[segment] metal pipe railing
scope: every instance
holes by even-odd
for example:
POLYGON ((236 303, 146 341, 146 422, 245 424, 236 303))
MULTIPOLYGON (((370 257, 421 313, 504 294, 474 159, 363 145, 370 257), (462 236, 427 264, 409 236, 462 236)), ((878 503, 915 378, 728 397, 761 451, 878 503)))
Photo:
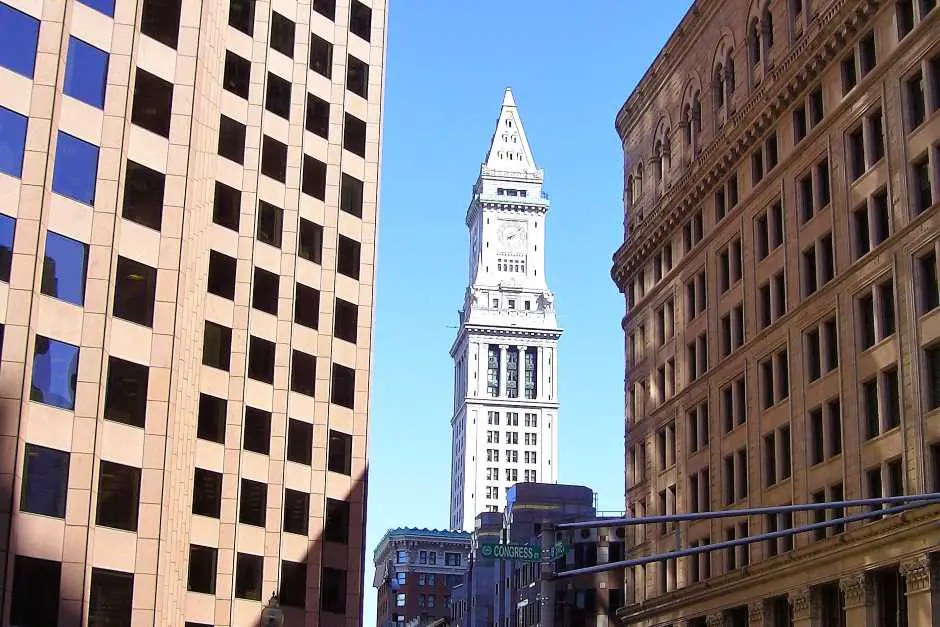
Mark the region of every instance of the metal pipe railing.
POLYGON ((633 517, 610 519, 598 519, 558 524, 553 526, 557 530, 570 530, 592 528, 625 526, 673 522, 708 520, 722 518, 781 513, 869 506, 913 502, 922 502, 929 504, 940 501, 940 492, 914 495, 856 499, 818 503, 748 508, 681 514, 646 516, 641 518, 633 517))
MULTIPOLYGON (((930 495, 916 495, 916 497, 888 497, 877 499, 865 499, 822 504, 834 509, 842 508, 843 504, 864 502, 867 506, 879 502, 891 502, 885 499, 917 501, 888 508, 860 513, 792 528, 759 534, 676 551, 559 572, 554 574, 554 579, 558 579, 627 568, 715 551, 808 532, 818 529, 864 520, 875 517, 882 517, 929 505, 940 503, 940 494, 935 493, 930 495)), ((633 519, 635 524, 650 523, 652 518, 670 518, 670 516, 633 519)), ((780 508, 754 508, 763 513, 774 513, 769 510, 780 508)), ((558 528, 580 523, 569 523, 555 526, 558 528)), ((800 511, 802 510, 785 509, 782 511, 800 511)), ((716 514, 725 512, 708 512, 708 514, 716 514)), ((745 510, 735 510, 739 514, 745 510)), ((823 509, 818 506, 811 509, 823 509)), ((659 520, 655 522, 666 522, 659 520)))

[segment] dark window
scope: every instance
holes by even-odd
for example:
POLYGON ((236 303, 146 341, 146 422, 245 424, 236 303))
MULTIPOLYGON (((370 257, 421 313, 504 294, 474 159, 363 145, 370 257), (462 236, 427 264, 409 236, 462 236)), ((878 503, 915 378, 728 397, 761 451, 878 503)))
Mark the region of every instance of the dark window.
POLYGON ((126 168, 122 214, 124 218, 158 231, 161 229, 165 184, 165 175, 141 164, 128 160, 126 168))
POLYGON ((328 567, 323 567, 322 571, 321 590, 321 611, 339 614, 345 614, 346 610, 346 571, 339 569, 328 567))
POLYGON ((357 0, 352 0, 350 18, 350 32, 356 35, 366 41, 370 41, 372 13, 371 8, 362 3, 357 0))
POLYGON ((79 356, 79 347, 37 335, 35 345, 30 396, 30 400, 62 409, 74 410, 79 356))
POLYGON ((310 50, 309 67, 314 71, 329 79, 332 74, 332 65, 333 47, 331 43, 319 37, 315 34, 311 33, 310 42, 310 50))
POLYGON ((39 27, 39 20, 11 7, 4 3, 0 3, 0 32, 4 32, 4 36, 0 43, 0 66, 26 77, 33 78, 38 45, 39 27))
POLYGON ((324 525, 324 539, 329 542, 334 542, 348 545, 349 535, 350 503, 344 500, 338 500, 327 497, 324 525))
POLYGON ((25 146, 27 126, 27 117, 0 106, 0 149, 0 172, 19 179, 22 174, 23 159, 25 151, 25 146))
POLYGON ((364 98, 368 98, 369 65, 352 55, 348 55, 347 66, 347 89, 353 93, 364 98))
POLYGON ((322 263, 323 226, 300 217, 298 256, 302 258, 318 264, 322 263))
POLYGON ((930 170, 928 157, 926 154, 911 164, 912 185, 914 197, 914 209, 917 214, 921 213, 931 207, 933 202, 929 171, 930 170))
POLYGON ((224 442, 226 416, 227 412, 227 401, 201 392, 198 411, 197 438, 219 443, 224 442))
POLYGON ((272 13, 270 46, 273 49, 287 56, 292 58, 294 53, 295 33, 295 23, 275 11, 272 13))
POLYGON ((283 183, 286 179, 287 157, 287 146, 281 142, 266 135, 263 138, 261 160, 261 173, 283 183))
POLYGON ((241 489, 239 513, 239 522, 245 524, 261 527, 265 526, 266 499, 267 493, 267 485, 263 483, 242 478, 241 481, 241 489))
POLYGON ((251 65, 250 61, 232 52, 227 50, 225 58, 223 78, 222 84, 224 89, 231 92, 244 99, 249 98, 251 65))
POLYGON ((138 523, 139 498, 141 469, 103 460, 100 463, 96 517, 96 525, 136 532, 138 523))
POLYGON ((230 367, 232 329, 206 320, 204 333, 203 364, 212 367, 217 368, 221 370, 228 371, 230 367))
POLYGON ((335 9, 336 5, 335 0, 313 0, 313 10, 330 20, 335 20, 335 9))
POLYGON ((329 132, 330 103, 312 94, 308 93, 307 98, 306 121, 306 130, 328 140, 329 132))
POLYGON ((254 278, 252 288, 252 307, 256 309, 273 315, 277 315, 278 306, 279 284, 279 275, 260 268, 255 267, 254 278))
POLYGON ((16 224, 16 220, 9 216, 0 214, 0 281, 5 282, 9 282, 10 278, 14 240, 16 224))
POLYGON ((248 365, 248 378, 271 384, 273 384, 275 359, 275 343, 255 336, 251 336, 249 344, 248 365))
POLYGON ((357 338, 358 312, 358 306, 342 299, 336 298, 335 302, 334 323, 334 337, 356 344, 357 338))
POLYGON ((266 455, 270 454, 271 424, 271 413, 251 406, 246 406, 245 411, 243 438, 243 446, 244 450, 266 455))
POLYGON ((235 583, 235 597, 238 598, 260 601, 263 570, 263 557, 249 554, 238 553, 236 562, 235 583))
POLYGON ((347 213, 355 216, 358 218, 362 218, 362 181, 343 172, 343 176, 342 183, 340 187, 339 208, 347 213))
POLYGON ((220 473, 196 467, 194 475, 192 514, 215 518, 220 518, 223 477, 220 473))
POLYGON ((315 395, 316 373, 316 357, 295 349, 292 354, 291 383, 290 381, 291 390, 311 397, 315 395))
POLYGON ((177 49, 181 9, 181 0, 145 0, 143 4, 141 23, 141 33, 147 35, 171 48, 177 49))
POLYGON ((137 68, 134 89, 134 95, 131 119, 132 123, 161 136, 169 138, 173 94, 173 84, 144 70, 137 68))
POLYGON ((240 164, 244 163, 246 129, 245 125, 224 115, 220 115, 220 121, 218 151, 219 155, 240 164))
POLYGON ((258 241, 268 244, 277 248, 281 248, 282 240, 283 210, 282 209, 260 199, 258 203, 257 234, 256 234, 258 241))
POLYGON ((899 38, 905 37, 914 27, 915 23, 914 4, 913 0, 897 0, 895 4, 897 17, 897 25, 899 33, 899 38))
POLYGON ((217 556, 218 550, 215 548, 190 544, 188 583, 188 591, 207 594, 215 594, 216 588, 217 556))
POLYGON ((110 356, 109 361, 104 413, 106 419, 141 428, 145 427, 149 370, 147 366, 110 356))
POLYGON ((325 200, 326 176, 327 168, 326 164, 311 156, 304 154, 303 159, 302 182, 301 188, 304 193, 320 200, 325 200))
MULTIPOLYGON (((61 573, 61 562, 16 555, 14 561, 10 619, 10 624, 25 627, 37 627, 54 626, 58 624, 59 597, 61 573)), ((0 24, 2 24, 2 14, 5 5, 0 4, 0 24)))
POLYGON ((334 363, 332 369, 331 402, 350 409, 354 409, 355 391, 355 370, 346 366, 334 363))
POLYGON ((337 272, 355 280, 359 280, 360 274, 360 243, 342 235, 339 235, 338 240, 337 263, 337 272))
POLYGON ((917 129, 925 120, 927 111, 925 83, 922 71, 918 70, 914 75, 907 79, 905 83, 907 94, 909 122, 909 130, 917 129))
POLYGON ((47 232, 40 288, 41 293, 79 306, 83 305, 84 301, 88 256, 88 244, 49 231, 47 232))
POLYGON ((127 626, 132 624, 132 606, 134 586, 134 574, 96 568, 92 568, 89 607, 88 627, 106 627, 127 626))
POLYGON ((155 268, 124 257, 119 257, 116 269, 113 314, 116 317, 148 327, 152 327, 153 323, 157 272, 155 268))
POLYGON ((310 465, 312 460, 313 424, 294 419, 290 419, 288 425, 287 449, 286 458, 289 461, 306 465, 310 465))
POLYGON ((310 495, 306 493, 289 489, 285 489, 284 500, 284 513, 283 528, 284 532, 302 535, 307 535, 309 526, 308 522, 310 517, 310 495))
POLYGON ((70 455, 68 452, 26 443, 20 505, 20 511, 60 518, 65 517, 70 455))
POLYGON ((235 291, 237 260, 229 256, 214 250, 210 250, 207 280, 207 292, 234 301, 235 291))
POLYGON ((266 108, 273 113, 285 119, 290 119, 291 83, 275 74, 269 71, 266 95, 266 108))
POLYGON ((361 157, 365 157, 366 139, 366 123, 351 114, 345 113, 344 138, 344 148, 349 151, 361 157))
POLYGON ((231 230, 238 231, 240 219, 240 214, 241 192, 236 189, 217 181, 215 184, 215 190, 213 208, 213 222, 231 230))
POLYGON ((294 304, 294 319, 296 323, 313 329, 318 329, 320 291, 297 282, 296 286, 294 304))
POLYGON ((352 445, 352 435, 330 429, 329 434, 328 457, 328 471, 351 476, 352 445))
POLYGON ((936 344, 924 349, 926 385, 925 392, 927 403, 927 410, 931 411, 940 407, 940 344, 936 344))
MULTIPOLYGON (((52 185, 52 191, 81 203, 93 205, 95 200, 99 147, 60 131, 58 135, 52 185)), ((21 173, 16 171, 15 176, 19 177, 21 173)), ((4 161, 10 158, 5 156, 4 161)), ((6 120, 2 120, 5 126, 6 120)))
POLYGON ((255 0, 230 0, 229 9, 229 17, 228 21, 229 25, 250 36, 253 36, 255 5, 255 0))
POLYGON ((307 588, 306 581, 307 567, 305 563, 298 563, 282 561, 279 595, 280 604, 287 606, 302 608, 306 607, 306 598, 307 588))
POLYGON ((98 109, 103 109, 105 96, 108 64, 109 58, 108 53, 74 37, 70 37, 69 41, 66 68, 63 86, 63 93, 78 100, 98 109))

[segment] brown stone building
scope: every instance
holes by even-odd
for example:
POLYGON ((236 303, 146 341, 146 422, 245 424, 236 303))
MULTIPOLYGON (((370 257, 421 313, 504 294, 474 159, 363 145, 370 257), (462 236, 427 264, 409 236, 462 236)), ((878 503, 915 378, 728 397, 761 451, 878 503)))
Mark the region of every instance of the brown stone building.
POLYGON ((0 247, 0 625, 254 626, 273 591, 279 593, 287 625, 360 626, 375 247, 386 26, 385 0, 53 0, 0 0, 0 247))
MULTIPOLYGON (((615 256, 612 277, 625 295, 627 507, 634 516, 940 491, 940 302, 937 265, 940 246, 940 9, 933 0, 697 0, 616 118, 625 153, 625 241, 615 256)), ((936 549, 940 542, 940 507, 931 507, 879 519, 647 566, 627 573, 628 602, 619 615, 626 626, 768 625, 888 627, 937 625, 940 618, 936 549)), ((816 522, 826 515, 800 513, 647 527, 633 533, 632 554, 646 555, 816 522)))

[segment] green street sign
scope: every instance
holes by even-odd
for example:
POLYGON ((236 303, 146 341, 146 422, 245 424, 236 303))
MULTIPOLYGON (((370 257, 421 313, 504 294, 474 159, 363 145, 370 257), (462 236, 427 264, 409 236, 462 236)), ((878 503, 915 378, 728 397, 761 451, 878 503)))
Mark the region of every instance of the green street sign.
POLYGON ((570 548, 570 545, 565 541, 556 542, 551 551, 551 559, 557 559, 566 555, 570 548))
POLYGON ((519 544, 481 543, 479 546, 479 551, 481 558, 486 559, 511 560, 516 560, 528 562, 537 562, 541 560, 542 552, 541 547, 537 545, 519 544))

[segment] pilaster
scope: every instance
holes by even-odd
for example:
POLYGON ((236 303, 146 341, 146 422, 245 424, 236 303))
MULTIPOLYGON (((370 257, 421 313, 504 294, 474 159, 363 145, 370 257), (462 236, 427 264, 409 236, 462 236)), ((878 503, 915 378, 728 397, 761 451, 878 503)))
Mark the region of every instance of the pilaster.
POLYGON ((840 589, 844 597, 846 624, 855 627, 876 627, 874 612, 874 600, 873 587, 870 579, 865 572, 857 572, 840 579, 839 583, 840 589))
POLYGON ((723 612, 718 612, 707 615, 706 620, 706 627, 725 627, 725 618, 723 612))
POLYGON ((523 345, 518 345, 517 348, 518 352, 517 367, 517 395, 519 399, 525 399, 525 375, 526 353, 527 347, 523 345))
POLYGON ((508 345, 499 345, 499 391, 498 396, 502 398, 506 397, 507 368, 508 352, 508 345))
POLYGON ((940 570, 937 559, 929 554, 923 553, 900 563, 900 572, 904 579, 909 622, 910 625, 940 625, 940 570))
POLYGON ((796 590, 789 592, 788 597, 792 613, 792 627, 817 627, 819 618, 819 611, 818 602, 812 591, 809 587, 803 587, 796 590))
POLYGON ((769 624, 769 621, 765 621, 765 603, 761 600, 749 602, 747 607, 748 619, 748 623, 749 627, 762 627, 765 623, 769 624))
POLYGON ((537 347, 536 372, 536 399, 541 400, 545 397, 544 389, 545 374, 544 361, 544 353, 542 345, 537 347))

